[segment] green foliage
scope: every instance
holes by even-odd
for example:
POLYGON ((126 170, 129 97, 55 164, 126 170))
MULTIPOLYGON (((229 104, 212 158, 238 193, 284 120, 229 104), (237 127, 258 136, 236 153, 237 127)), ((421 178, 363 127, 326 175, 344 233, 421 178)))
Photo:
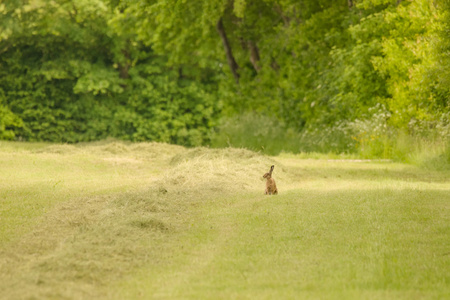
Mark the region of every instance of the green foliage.
POLYGON ((288 128, 276 119, 267 116, 256 114, 246 114, 223 119, 217 128, 212 137, 211 145, 218 148, 229 147, 245 148, 251 150, 260 152, 271 155, 275 155, 283 152, 290 152, 297 153, 301 148, 300 134, 291 128, 288 128))
POLYGON ((136 19, 123 12, 125 3, 118 6, 102 0, 69 2, 56 1, 32 1, 24 6, 20 1, 0 8, 0 13, 7 17, 0 24, 0 28, 7 28, 0 41, 0 94, 2 98, 0 132, 2 138, 29 140, 40 140, 64 142, 74 142, 101 139, 110 136, 134 141, 155 140, 177 143, 189 146, 201 145, 207 142, 209 129, 214 125, 215 116, 219 110, 219 102, 213 95, 206 76, 201 71, 189 66, 169 67, 166 56, 154 54, 153 50, 138 40, 134 31, 136 19))
POLYGON ((5 106, 0 102, 0 139, 10 140, 14 139, 15 135, 15 131, 23 126, 23 121, 14 114, 5 106))
POLYGON ((332 126, 310 127, 299 131, 292 128, 272 117, 260 114, 252 114, 249 113, 222 119, 217 129, 213 134, 211 143, 213 147, 241 147, 260 152, 272 155, 276 155, 282 152, 298 153, 303 152, 319 152, 332 154, 349 153, 357 153, 356 143, 353 137, 355 132, 350 125, 343 122, 337 123, 332 126))
POLYGON ((218 107, 216 98, 201 86, 193 82, 186 80, 177 83, 178 72, 171 71, 157 65, 151 67, 150 62, 146 65, 137 67, 130 71, 130 78, 131 92, 126 95, 126 103, 116 113, 114 118, 116 123, 112 129, 116 137, 136 141, 155 140, 191 146, 203 145, 207 140, 209 129, 214 126, 218 107), (155 72, 159 68, 164 74, 155 72))
POLYGON ((432 92, 432 97, 433 103, 438 110, 448 113, 450 110, 450 33, 450 0, 441 0, 437 2, 440 9, 437 15, 440 22, 434 25, 437 38, 437 42, 433 46, 435 60, 433 66, 428 71, 425 82, 429 87, 432 92))
POLYGON ((444 145, 449 136, 438 132, 448 126, 450 89, 449 24, 450 2, 446 0, 427 1, 369 0, 339 1, 249 0, 149 1, 103 0, 85 1, 15 0, 0 5, 0 84, 1 106, 0 136, 4 139, 43 140, 66 142, 87 141, 112 137, 134 141, 155 140, 192 146, 209 144, 212 137, 214 146, 228 144, 226 136, 233 136, 229 143, 272 153, 287 151, 310 151, 358 153, 365 157, 399 158, 407 161, 405 156, 395 154, 395 139, 403 133, 414 141, 421 131, 429 136, 423 138, 433 140, 437 134, 444 145), (274 136, 282 137, 277 146, 269 146, 266 141, 274 136), (259 125, 269 122, 273 131, 263 132, 259 125), (210 134, 220 118, 224 120, 216 129, 216 134, 210 134), (386 128, 385 132, 379 132, 379 126, 386 128))

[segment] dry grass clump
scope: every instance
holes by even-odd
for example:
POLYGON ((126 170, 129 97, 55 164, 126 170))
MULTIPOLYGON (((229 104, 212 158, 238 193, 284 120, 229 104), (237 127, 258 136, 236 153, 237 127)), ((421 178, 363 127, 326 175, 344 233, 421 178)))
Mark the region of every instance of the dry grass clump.
MULTIPOLYGON (((243 149, 219 149, 198 148, 190 149, 166 144, 148 143, 131 144, 113 141, 102 143, 71 145, 52 145, 40 146, 25 153, 27 160, 36 160, 39 166, 14 167, 25 174, 24 180, 31 180, 32 167, 46 173, 53 180, 63 182, 56 186, 49 184, 49 179, 41 178, 39 194, 43 197, 53 196, 52 205, 48 204, 48 211, 37 217, 28 231, 0 249, 0 298, 11 299, 81 299, 108 298, 108 287, 112 282, 120 280, 141 266, 168 265, 172 263, 168 253, 186 233, 201 213, 201 204, 205 199, 219 202, 223 195, 245 191, 263 193, 265 185, 262 176, 270 165, 276 164, 274 175, 281 180, 288 178, 288 174, 284 167, 271 158, 243 149), (124 186, 121 190, 117 190, 118 185, 124 186)), ((33 202, 38 193, 29 192, 27 201, 33 202)))
POLYGON ((121 141, 105 141, 103 142, 99 142, 95 144, 88 144, 84 147, 95 153, 101 154, 102 153, 118 155, 131 155, 139 157, 148 158, 155 158, 168 159, 172 157, 176 154, 186 150, 181 146, 162 143, 151 142, 133 143, 129 143, 121 141))
POLYGON ((75 154, 88 154, 106 156, 127 156, 138 157, 142 159, 161 159, 166 160, 170 159, 175 155, 186 150, 181 146, 162 143, 151 142, 135 143, 129 143, 122 141, 106 140, 92 143, 68 144, 51 144, 44 146, 36 147, 38 148, 32 150, 33 153, 47 154, 64 154, 68 155, 75 154))
POLYGON ((221 149, 195 148, 176 155, 171 159, 171 167, 167 170, 162 178, 158 183, 162 188, 169 191, 173 189, 203 193, 208 191, 221 192, 230 192, 259 190, 264 191, 263 175, 268 167, 275 164, 277 169, 274 173, 274 177, 284 180, 288 178, 287 169, 282 165, 276 162, 272 158, 244 149, 237 149, 231 148, 221 149))
POLYGON ((176 236, 182 229, 187 216, 182 214, 190 210, 186 202, 160 197, 159 193, 146 189, 144 190, 110 195, 83 197, 62 203, 43 216, 37 226, 13 245, 0 250, 0 288, 5 299, 81 299, 88 298, 92 299, 108 294, 106 287, 112 282, 121 278, 140 266, 156 263, 162 259, 161 252, 168 246, 165 242, 167 236, 176 236))
POLYGON ((48 146, 37 148, 33 150, 32 149, 32 153, 36 153, 43 154, 41 153, 58 154, 71 154, 78 153, 82 150, 80 148, 75 146, 76 145, 64 144, 49 144, 48 146))

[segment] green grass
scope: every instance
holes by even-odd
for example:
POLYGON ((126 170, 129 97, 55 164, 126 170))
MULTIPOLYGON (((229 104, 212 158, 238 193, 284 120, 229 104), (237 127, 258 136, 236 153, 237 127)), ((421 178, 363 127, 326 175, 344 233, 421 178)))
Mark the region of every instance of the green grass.
POLYGON ((269 157, 241 149, 186 148, 154 143, 130 144, 111 142, 71 145, 29 144, 0 142, 0 299, 231 299, 444 299, 450 295, 450 173, 384 161, 372 161, 320 156, 288 155, 269 157), (262 175, 275 163, 274 175, 280 192, 279 196, 264 196, 262 175))
POLYGON ((371 159, 386 159, 409 164, 432 170, 450 171, 450 137, 448 124, 441 122, 410 128, 410 134, 398 128, 386 125, 385 113, 377 114, 369 119, 350 122, 339 122, 333 125, 325 126, 311 126, 298 131, 285 125, 275 118, 255 113, 248 113, 222 119, 220 123, 211 135, 211 146, 216 148, 231 147, 243 148, 269 155, 277 155, 291 153, 299 158, 348 158, 371 159))

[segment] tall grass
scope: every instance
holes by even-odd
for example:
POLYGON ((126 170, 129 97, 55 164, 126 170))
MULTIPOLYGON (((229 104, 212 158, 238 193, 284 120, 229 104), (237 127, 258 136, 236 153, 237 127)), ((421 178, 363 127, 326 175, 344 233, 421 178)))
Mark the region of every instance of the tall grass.
POLYGON ((213 147, 232 147, 245 148, 253 151, 257 151, 271 155, 276 155, 282 152, 298 153, 303 152, 340 153, 350 153, 356 151, 351 147, 356 143, 347 135, 345 125, 342 123, 335 126, 311 127, 300 132, 287 126, 275 118, 259 114, 254 114, 249 113, 224 119, 213 134, 211 138, 213 147))
POLYGON ((419 121, 414 119, 410 121, 407 128, 397 128, 390 125, 389 122, 390 114, 380 107, 377 107, 377 110, 368 118, 361 120, 357 120, 348 123, 348 133, 356 142, 355 147, 359 156, 363 158, 381 158, 418 165, 425 168, 446 170, 450 168, 450 116, 444 113, 440 119, 431 121, 419 121))
POLYGON ((224 119, 213 134, 211 139, 213 147, 240 147, 272 155, 276 155, 282 152, 299 153, 325 153, 329 155, 342 154, 349 154, 364 159, 387 159, 412 164, 431 169, 450 169, 450 118, 444 117, 437 121, 420 122, 415 120, 411 121, 408 128, 401 129, 391 126, 388 121, 390 117, 389 113, 378 107, 368 118, 346 122, 339 122, 329 126, 311 126, 298 131, 288 127, 275 118, 257 114, 246 114, 224 119))
POLYGON ((250 150, 264 153, 274 155, 283 151, 290 152, 298 152, 300 145, 299 137, 298 133, 291 129, 284 126, 277 119, 258 114, 245 114, 223 119, 216 132, 213 133, 211 139, 211 146, 217 148, 230 147, 245 148, 250 150))

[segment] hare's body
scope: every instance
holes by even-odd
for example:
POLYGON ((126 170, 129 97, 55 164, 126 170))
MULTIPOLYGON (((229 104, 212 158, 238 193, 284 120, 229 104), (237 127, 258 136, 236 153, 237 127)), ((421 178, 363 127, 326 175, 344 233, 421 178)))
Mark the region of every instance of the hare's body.
POLYGON ((274 194, 274 195, 278 194, 278 192, 275 181, 272 177, 272 173, 274 168, 273 164, 270 169, 269 173, 264 174, 263 177, 267 179, 266 184, 266 188, 265 193, 266 195, 270 195, 274 194))
POLYGON ((269 178, 271 179, 267 179, 266 186, 265 194, 267 195, 278 194, 278 193, 275 181, 273 178, 269 178))

